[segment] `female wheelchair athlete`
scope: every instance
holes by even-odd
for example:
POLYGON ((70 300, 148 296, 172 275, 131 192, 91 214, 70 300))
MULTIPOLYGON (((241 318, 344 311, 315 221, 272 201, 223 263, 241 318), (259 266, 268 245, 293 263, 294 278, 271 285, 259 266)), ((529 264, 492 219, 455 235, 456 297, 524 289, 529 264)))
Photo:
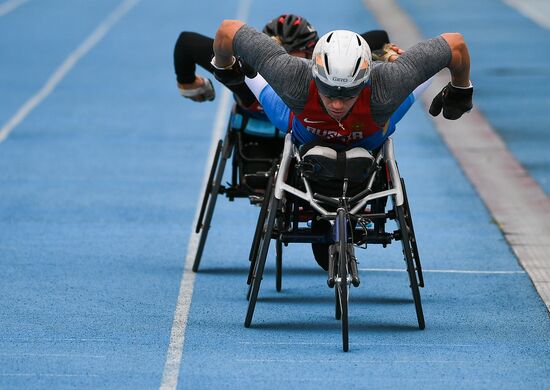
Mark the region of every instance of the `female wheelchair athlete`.
POLYGON ((198 271, 218 195, 223 193, 231 202, 236 198, 249 198, 251 204, 261 204, 271 175, 272 168, 279 159, 283 148, 283 134, 269 122, 255 117, 241 108, 236 104, 231 113, 226 133, 223 141, 219 140, 217 146, 203 198, 195 232, 200 234, 197 250, 192 268, 194 272, 198 271), (231 181, 225 185, 222 185, 226 163, 232 155, 232 162, 231 181))
POLYGON ((420 296, 419 287, 424 287, 422 272, 404 181, 400 176, 394 155, 392 138, 388 138, 373 157, 364 149, 356 148, 344 153, 327 153, 317 147, 305 152, 293 144, 290 133, 286 135, 280 167, 271 170, 271 177, 263 201, 250 254, 251 263, 248 279, 248 307, 244 326, 250 328, 271 240, 276 240, 277 290, 281 289, 282 261, 282 245, 290 243, 329 243, 328 287, 335 288, 335 318, 341 321, 343 351, 349 350, 348 324, 348 308, 350 287, 360 285, 354 246, 365 244, 381 244, 385 246, 396 240, 401 241, 419 328, 424 329, 425 325, 420 296), (316 234, 303 223, 314 218, 328 220, 331 224, 331 235, 316 234), (388 219, 395 220, 398 230, 386 233, 386 223, 388 219), (353 165, 365 168, 360 173, 354 172, 353 165), (392 199, 392 207, 386 211, 388 197, 392 199), (374 228, 369 228, 366 222, 374 222, 374 228))

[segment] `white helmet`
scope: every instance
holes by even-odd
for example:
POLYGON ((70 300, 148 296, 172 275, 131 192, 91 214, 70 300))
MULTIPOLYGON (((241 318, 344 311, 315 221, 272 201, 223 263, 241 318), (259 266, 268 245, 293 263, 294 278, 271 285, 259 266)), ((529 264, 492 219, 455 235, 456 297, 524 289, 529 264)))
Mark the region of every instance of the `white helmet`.
POLYGON ((353 97, 358 95, 364 87, 370 75, 371 51, 366 41, 358 34, 351 31, 343 30, 336 30, 323 35, 316 44, 313 53, 313 64, 312 71, 319 92, 324 95, 330 97, 353 97))

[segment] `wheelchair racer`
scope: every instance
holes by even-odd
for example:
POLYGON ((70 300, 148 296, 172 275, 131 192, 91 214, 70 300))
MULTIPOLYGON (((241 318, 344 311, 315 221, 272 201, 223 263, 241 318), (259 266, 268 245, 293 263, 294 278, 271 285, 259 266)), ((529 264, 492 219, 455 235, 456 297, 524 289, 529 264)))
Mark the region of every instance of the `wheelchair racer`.
MULTIPOLYGON (((175 45, 173 56, 178 88, 182 96, 197 102, 212 101, 215 97, 214 88, 210 79, 195 74, 197 64, 212 74, 215 70, 211 62, 213 55, 213 39, 197 33, 184 31, 179 36, 175 45)), ((310 59, 312 55, 313 49, 318 40, 318 34, 315 28, 303 17, 292 14, 283 14, 273 19, 266 24, 262 31, 275 42, 279 44, 286 52, 295 57, 310 59)), ((259 118, 267 120, 262 114, 262 108, 253 94, 243 81, 226 83, 222 78, 221 82, 232 91, 237 104, 247 113, 259 118)), ((387 32, 380 30, 373 30, 362 34, 372 48, 378 50, 380 56, 384 56, 392 58, 397 56, 402 52, 397 46, 390 44, 387 32)))
POLYGON ((349 31, 339 30, 325 34, 315 46, 313 61, 292 57, 267 37, 240 21, 224 21, 217 33, 214 45, 215 57, 212 62, 220 79, 224 79, 228 82, 244 77, 239 63, 233 55, 234 53, 260 73, 289 108, 289 122, 287 128, 292 128, 299 143, 305 143, 319 138, 341 144, 363 146, 371 150, 377 148, 396 129, 388 121, 394 112, 414 89, 445 67, 451 70, 451 80, 433 100, 430 113, 435 116, 442 111, 446 119, 457 119, 472 108, 473 88, 469 79, 469 53, 461 33, 450 33, 419 43, 392 62, 373 62, 370 47, 360 35, 349 31))
MULTIPOLYGON (((265 112, 267 116, 276 127, 283 129, 288 125, 292 114, 288 107, 269 85, 261 75, 257 74, 253 79, 246 77, 246 83, 257 98, 261 105, 265 108, 265 112)), ((395 128, 395 126, 403 117, 412 105, 431 83, 433 76, 415 89, 401 104, 392 115, 388 121, 392 125, 387 127, 395 128)), ((328 270, 328 252, 329 244, 318 244, 312 244, 314 257, 318 264, 326 271, 328 270)), ((329 234, 331 227, 329 221, 313 219, 311 226, 312 232, 316 234, 329 234)), ((297 137, 296 135, 300 134, 300 128, 298 128, 292 133, 294 142, 299 145, 304 145, 297 138, 303 138, 303 134, 297 137)), ((384 57, 379 57, 379 60, 384 60, 389 61, 389 54, 384 57)), ((335 144, 334 149, 343 148, 347 146, 335 144)), ((312 140, 310 145, 315 144, 317 140, 312 140)), ((385 139, 391 134, 388 134, 383 138, 385 139)))
MULTIPOLYGON (((220 79, 237 80, 245 73, 234 55, 238 56, 255 69, 267 80, 276 95, 260 85, 260 100, 276 124, 292 130, 295 142, 302 144, 318 140, 328 141, 341 146, 361 146, 371 150, 378 148, 395 130, 395 124, 400 117, 398 113, 392 116, 401 104, 405 104, 412 91, 446 66, 451 71, 451 80, 433 100, 429 112, 436 117, 442 111, 445 118, 453 120, 459 118, 472 108, 473 87, 469 79, 470 61, 468 49, 460 33, 445 33, 440 36, 417 44, 401 55, 393 62, 372 62, 371 50, 362 37, 350 31, 340 30, 330 32, 321 37, 314 49, 313 60, 307 61, 289 56, 282 50, 252 28, 239 21, 224 21, 217 32, 214 44, 215 57, 212 62, 220 79)), ((327 259, 326 246, 315 244, 313 248, 317 263, 327 270, 327 259)))

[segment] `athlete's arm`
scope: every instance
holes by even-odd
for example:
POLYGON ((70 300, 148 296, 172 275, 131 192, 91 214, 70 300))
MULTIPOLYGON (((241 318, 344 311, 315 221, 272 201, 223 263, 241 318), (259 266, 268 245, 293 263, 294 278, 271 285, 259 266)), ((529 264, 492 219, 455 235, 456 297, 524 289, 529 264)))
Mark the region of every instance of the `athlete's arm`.
POLYGON ((472 97, 473 95, 473 87, 469 79, 470 73, 470 59, 468 49, 461 34, 457 33, 447 33, 442 35, 449 45, 451 49, 452 57, 448 67, 451 73, 451 82, 446 85, 434 98, 429 109, 430 114, 437 117, 441 111, 446 119, 454 120, 458 119, 465 113, 470 111, 473 107, 472 97))
POLYGON ((280 130, 286 132, 289 130, 290 124, 290 109, 276 93, 262 76, 259 73, 254 79, 246 78, 245 80, 246 84, 259 101, 269 119, 274 126, 280 130))
POLYGON ((245 23, 238 20, 224 20, 217 31, 215 37, 213 44, 213 49, 215 56, 214 61, 216 66, 221 67, 221 68, 230 66, 234 61, 233 41, 236 33, 245 23))
POLYGON ((311 61, 289 55, 283 48, 268 36, 239 21, 226 20, 222 23, 214 41, 215 62, 218 67, 229 66, 233 61, 233 55, 238 56, 263 76, 275 91, 294 112, 299 112, 303 107, 307 98, 309 85, 312 76, 310 67, 311 61))
POLYGON ((469 51, 464 39, 460 33, 446 33, 441 35, 443 39, 447 42, 451 50, 451 60, 447 67, 448 67, 451 73, 451 81, 454 86, 461 87, 470 87, 470 60, 469 51))
MULTIPOLYGON (((183 31, 179 36, 176 42, 173 55, 174 59, 174 67, 177 79, 177 85, 182 95, 196 101, 205 101, 205 95, 200 93, 205 87, 205 83, 210 83, 206 78, 196 75, 196 65, 198 65, 210 73, 214 70, 210 62, 213 56, 213 39, 198 33, 183 31), (200 92, 198 94, 192 91, 200 92)), ((254 97, 244 83, 228 87, 236 96, 238 101, 245 107, 249 106, 256 101, 254 97)))

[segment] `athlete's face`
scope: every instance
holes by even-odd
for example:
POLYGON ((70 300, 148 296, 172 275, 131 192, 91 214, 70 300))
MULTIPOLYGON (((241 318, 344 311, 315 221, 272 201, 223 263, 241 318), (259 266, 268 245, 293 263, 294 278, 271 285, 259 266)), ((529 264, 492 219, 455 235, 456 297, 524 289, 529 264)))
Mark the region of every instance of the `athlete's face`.
POLYGON ((338 121, 345 117, 357 100, 358 96, 345 98, 341 97, 332 98, 319 93, 320 98, 328 114, 333 118, 338 121))

